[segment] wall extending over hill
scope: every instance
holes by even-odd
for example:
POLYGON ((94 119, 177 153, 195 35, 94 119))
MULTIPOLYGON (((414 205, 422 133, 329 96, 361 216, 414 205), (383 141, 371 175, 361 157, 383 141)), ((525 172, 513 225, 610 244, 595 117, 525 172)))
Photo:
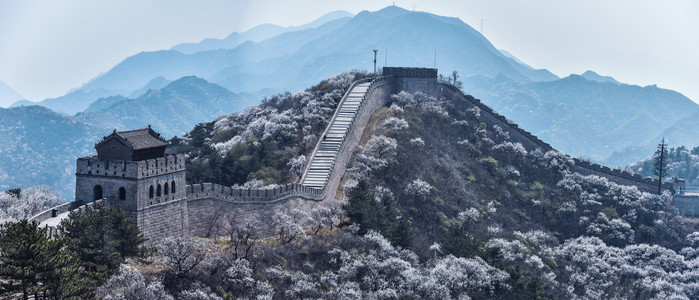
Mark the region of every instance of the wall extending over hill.
MULTIPOLYGON (((555 150, 551 145, 543 141, 505 117, 495 112, 489 107, 476 98, 465 94, 460 90, 453 86, 446 84, 440 84, 440 92, 444 95, 449 95, 459 97, 471 103, 486 113, 485 118, 492 124, 496 124, 510 129, 511 134, 510 138, 515 142, 519 142, 528 149, 533 149, 540 148, 543 152, 555 150)), ((575 163, 573 171, 586 175, 595 175, 600 176, 619 184, 637 186, 640 190, 651 193, 657 193, 658 181, 650 178, 644 178, 637 174, 633 174, 619 169, 614 169, 575 158, 573 158, 575 163)), ((663 183, 663 189, 673 192, 674 188, 673 184, 669 183, 663 183)))
POLYGON ((240 222, 252 219, 260 220, 260 231, 273 234, 273 217, 277 210, 288 211, 294 208, 310 211, 314 205, 323 200, 326 190, 315 189, 296 183, 283 185, 273 188, 237 189, 210 183, 187 185, 186 209, 188 214, 188 221, 186 233, 193 236, 202 236, 206 237, 219 235, 225 233, 221 225, 226 223, 232 218, 233 222, 240 222))
MULTIPOLYGON (((259 220, 263 231, 272 234, 273 226, 272 219, 277 210, 288 211, 295 209, 309 211, 320 202, 342 202, 337 196, 340 181, 371 117, 376 110, 390 103, 390 95, 403 90, 413 93, 419 91, 434 97, 459 97, 481 110, 480 122, 485 122, 491 126, 498 125, 510 132, 511 142, 518 142, 528 149, 554 150, 549 144, 542 141, 471 96, 465 94, 453 86, 437 83, 437 69, 407 68, 384 68, 384 76, 361 81, 372 81, 352 122, 334 161, 327 183, 322 189, 296 184, 287 184, 273 188, 237 189, 210 183, 187 185, 183 192, 184 197, 139 208, 136 215, 139 228, 153 242, 166 236, 177 235, 210 236, 224 234, 221 224, 231 220, 235 222, 253 218, 259 220)), ((169 157, 146 164, 117 163, 112 165, 93 165, 84 158, 78 160, 78 172, 98 172, 105 177, 131 177, 135 180, 183 168, 179 157, 169 157)), ((643 191, 656 192, 658 182, 625 172, 575 159, 574 171, 587 175, 598 175, 617 183, 636 186, 643 191)), ((44 212, 32 218, 41 222, 56 216, 56 213, 76 209, 82 201, 65 204, 44 212)), ((663 188, 672 190, 672 184, 665 184, 663 188)), ((345 100, 349 95, 351 88, 342 99, 345 100)), ((108 203, 117 202, 108 198, 108 203)))

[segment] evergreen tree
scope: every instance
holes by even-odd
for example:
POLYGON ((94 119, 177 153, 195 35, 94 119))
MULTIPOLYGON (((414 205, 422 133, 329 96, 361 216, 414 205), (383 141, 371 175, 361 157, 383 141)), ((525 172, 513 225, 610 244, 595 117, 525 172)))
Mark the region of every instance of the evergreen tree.
MULTIPOLYGON (((79 212, 71 212, 68 218, 61 222, 58 229, 62 231, 67 251, 76 261, 77 266, 81 269, 80 276, 81 284, 87 286, 90 291, 104 282, 118 271, 119 267, 127 257, 139 257, 145 253, 145 249, 140 246, 145 240, 125 215, 123 208, 119 206, 111 208, 106 208, 102 205, 98 204, 79 212)), ((78 292, 82 289, 78 288, 78 292)))
POLYGON ((658 178, 659 183, 658 184, 658 194, 661 194, 661 190, 664 177, 667 176, 667 168, 668 150, 666 145, 664 137, 661 142, 658 146, 658 148, 654 155, 654 173, 658 178))
POLYGON ((6 191, 7 194, 12 196, 20 200, 21 196, 22 189, 18 187, 19 188, 16 188, 10 189, 6 191))
POLYGON ((394 245, 402 247, 407 249, 412 247, 412 241, 414 237, 412 230, 412 223, 405 217, 400 217, 397 221, 395 228, 392 233, 391 241, 392 241, 394 245))
POLYGON ((47 244, 46 229, 38 229, 38 224, 34 221, 30 222, 25 219, 15 222, 11 222, 0 225, 0 248, 2 251, 0 254, 0 275, 1 280, 0 285, 3 295, 14 297, 21 293, 23 299, 27 299, 32 295, 36 296, 45 289, 40 282, 41 278, 50 272, 50 264, 46 262, 51 260, 52 253, 48 253, 46 245, 47 244))
POLYGON ((361 181, 350 191, 349 196, 348 203, 343 206, 350 223, 355 223, 360 225, 360 229, 359 234, 364 234, 371 229, 376 229, 374 225, 373 214, 375 214, 378 207, 374 199, 375 195, 366 181, 361 181))
POLYGON ((46 259, 40 262, 47 272, 43 273, 41 278, 44 285, 44 298, 53 299, 79 299, 88 298, 91 293, 90 287, 86 284, 84 279, 80 276, 81 272, 80 267, 77 260, 68 254, 64 249, 65 244, 61 237, 56 239, 50 239, 46 241, 44 248, 47 255, 46 259))
POLYGON ((371 230, 378 232, 388 239, 395 245, 407 248, 411 247, 413 235, 410 221, 402 216, 390 197, 386 196, 377 201, 375 197, 375 192, 371 189, 366 181, 360 181, 357 186, 350 191, 348 203, 343 208, 345 211, 350 223, 357 223, 360 227, 359 234, 364 234, 371 230))
POLYGON ((458 257, 464 257, 471 258, 479 254, 479 242, 470 235, 466 230, 463 225, 453 225, 448 227, 442 247, 446 252, 458 257))

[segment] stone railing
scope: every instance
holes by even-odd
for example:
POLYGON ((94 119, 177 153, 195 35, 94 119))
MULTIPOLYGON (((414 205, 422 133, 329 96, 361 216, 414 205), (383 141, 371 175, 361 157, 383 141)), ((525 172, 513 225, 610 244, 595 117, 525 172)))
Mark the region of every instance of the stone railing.
POLYGON ((30 221, 36 221, 39 223, 58 216, 58 215, 72 210, 80 206, 77 202, 68 202, 48 209, 41 212, 39 214, 35 215, 28 219, 30 221))
MULTIPOLYGON (((76 201, 62 204, 48 209, 43 211, 36 215, 35 215, 28 219, 30 221, 35 221, 40 224, 53 218, 58 218, 62 214, 73 211, 82 211, 88 207, 98 204, 105 203, 108 199, 100 199, 89 203, 85 204, 76 201)), ((56 226, 51 226, 45 225, 47 237, 51 238, 57 236, 59 232, 56 226)), ((61 220, 56 220, 59 222, 61 220)))
POLYGON ((282 200, 285 198, 293 196, 313 200, 319 201, 323 199, 325 194, 323 190, 309 188, 297 183, 286 184, 273 188, 239 189, 233 188, 211 183, 186 185, 187 201, 198 199, 213 198, 226 201, 242 203, 270 203, 282 200))
MULTIPOLYGON (((342 99, 338 104, 336 109, 321 137, 327 136, 328 133, 331 129, 332 124, 337 118, 340 112, 340 109, 349 97, 351 92, 357 85, 369 82, 371 82, 364 94, 357 110, 357 116, 355 119, 364 111, 362 109, 365 102, 366 96, 373 92, 376 87, 386 84, 390 80, 391 76, 378 76, 380 77, 367 78, 355 81, 348 89, 342 99)), ((321 138, 315 146, 311 156, 308 160, 308 163, 300 180, 300 182, 304 182, 304 180, 308 175, 311 168, 311 163, 317 154, 323 140, 321 138)), ((353 119, 347 130, 348 135, 345 136, 336 153, 341 153, 346 146, 346 140, 354 128, 356 122, 353 119)), ((332 174, 334 167, 334 162, 330 169, 330 174, 332 174)), ((327 185, 327 180, 322 189, 324 190, 327 185)))
POLYGON ((75 201, 66 203, 50 208, 39 213, 33 216, 28 219, 30 221, 36 221, 40 223, 52 218, 54 218, 61 214, 72 211, 76 210, 81 211, 90 206, 104 202, 108 199, 100 199, 89 203, 85 204, 75 201))
MULTIPOLYGON (((612 176, 622 179, 635 182, 643 185, 658 187, 658 180, 649 177, 645 177, 645 178, 638 174, 633 174, 627 171, 619 169, 612 169, 606 166, 603 166, 595 163, 591 163, 587 161, 574 158, 575 163, 576 167, 583 168, 594 172, 601 173, 612 176)), ((674 185, 667 182, 663 184, 662 188, 672 191, 674 190, 674 185)))
MULTIPOLYGON (((385 84, 390 83, 392 76, 379 76, 381 77, 372 78, 371 83, 367 89, 364 95, 361 103, 357 111, 357 117, 355 117, 355 121, 359 118, 360 115, 364 113, 373 114, 373 111, 367 112, 363 109, 366 105, 365 99, 377 88, 385 84)), ((353 121, 350 125, 348 129, 348 133, 344 140, 346 140, 353 131, 357 123, 353 121)), ((338 153, 342 153, 345 147, 347 147, 347 143, 343 142, 338 151, 338 153)))
POLYGON ((421 78, 438 78, 438 70, 433 68, 401 67, 383 67, 382 72, 383 75, 394 76, 398 77, 421 78))
MULTIPOLYGON (((460 89, 448 84, 441 84, 441 86, 461 95, 465 99, 483 111, 491 115, 505 125, 511 130, 517 133, 539 147, 544 151, 556 150, 551 145, 541 140, 537 137, 529 132, 521 128, 516 124, 513 123, 505 117, 497 113, 478 99, 465 95, 460 89)), ((638 174, 634 174, 618 169, 612 169, 608 167, 575 158, 573 158, 576 168, 581 168, 602 175, 610 176, 625 180, 633 184, 639 184, 645 186, 657 186, 659 181, 648 178, 644 178, 638 174)), ((663 189, 673 190, 674 186, 670 183, 664 183, 663 189)))

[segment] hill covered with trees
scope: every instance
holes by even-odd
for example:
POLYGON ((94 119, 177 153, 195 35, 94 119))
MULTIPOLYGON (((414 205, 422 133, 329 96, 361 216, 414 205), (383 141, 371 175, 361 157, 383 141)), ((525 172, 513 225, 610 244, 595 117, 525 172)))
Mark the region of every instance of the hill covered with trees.
MULTIPOLYGON (((218 220, 225 236, 205 238, 170 237, 157 243, 152 254, 128 252, 111 263, 132 256, 117 269, 113 264, 91 291, 104 299, 312 299, 483 299, 599 299, 603 298, 640 299, 666 298, 691 299, 699 297, 699 234, 696 220, 679 216, 671 205, 671 194, 654 195, 595 176, 586 176, 573 172, 574 161, 561 152, 528 147, 514 141, 510 127, 493 124, 468 96, 436 99, 421 93, 393 95, 391 104, 374 112, 354 154, 337 195, 345 201, 342 207, 323 202, 309 211, 279 211, 267 221, 240 217, 218 220), (258 231, 259 222, 269 222, 275 230, 271 233, 258 231)), ((342 96, 353 80, 366 76, 360 73, 341 73, 303 92, 268 97, 258 106, 196 126, 189 134, 173 141, 177 152, 187 154, 188 181, 250 186, 280 184, 295 181, 301 168, 342 96)))
MULTIPOLYGON (((694 283, 698 277, 696 221, 677 215, 669 194, 654 195, 595 176, 585 176, 572 172, 573 160, 561 152, 527 148, 511 140, 507 129, 487 122, 481 111, 462 98, 435 99, 420 93, 393 95, 393 105, 376 110, 358 146, 339 193, 347 201, 343 208, 322 205, 310 212, 279 212, 272 221, 277 231, 273 237, 255 231, 254 219, 241 226, 223 222, 231 236, 223 239, 191 239, 168 243, 190 245, 188 257, 199 261, 184 274, 168 264, 171 259, 158 253, 156 267, 136 264, 127 267, 105 287, 104 293, 132 293, 123 289, 125 277, 146 286, 164 277, 164 293, 182 298, 193 293, 216 299, 231 296, 286 298, 420 298, 424 299, 473 298, 527 299, 536 298, 664 298, 690 299, 698 296, 694 283), (208 249, 205 255, 194 249, 208 249)), ((177 142, 180 152, 189 153, 188 168, 202 171, 188 178, 191 182, 216 181, 228 185, 253 185, 285 183, 296 179, 292 167, 301 155, 309 153, 346 84, 337 84, 339 78, 360 78, 358 73, 337 76, 301 93, 267 98, 260 106, 201 125, 177 142), (321 112, 309 118, 297 114, 310 111, 321 112), (317 127, 306 122, 318 119, 317 127)))

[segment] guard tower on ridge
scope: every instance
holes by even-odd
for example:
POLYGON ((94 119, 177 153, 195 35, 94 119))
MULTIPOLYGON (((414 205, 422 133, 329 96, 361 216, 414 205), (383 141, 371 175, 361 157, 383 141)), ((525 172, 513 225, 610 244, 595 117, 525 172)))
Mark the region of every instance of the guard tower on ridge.
POLYGON ((150 127, 125 131, 116 131, 105 137, 95 145, 97 156, 78 158, 76 172, 76 201, 87 203, 104 198, 109 205, 122 205, 126 210, 129 216, 139 221, 139 215, 145 208, 176 200, 180 200, 186 197, 185 164, 183 155, 166 155, 165 150, 169 143, 150 127))

